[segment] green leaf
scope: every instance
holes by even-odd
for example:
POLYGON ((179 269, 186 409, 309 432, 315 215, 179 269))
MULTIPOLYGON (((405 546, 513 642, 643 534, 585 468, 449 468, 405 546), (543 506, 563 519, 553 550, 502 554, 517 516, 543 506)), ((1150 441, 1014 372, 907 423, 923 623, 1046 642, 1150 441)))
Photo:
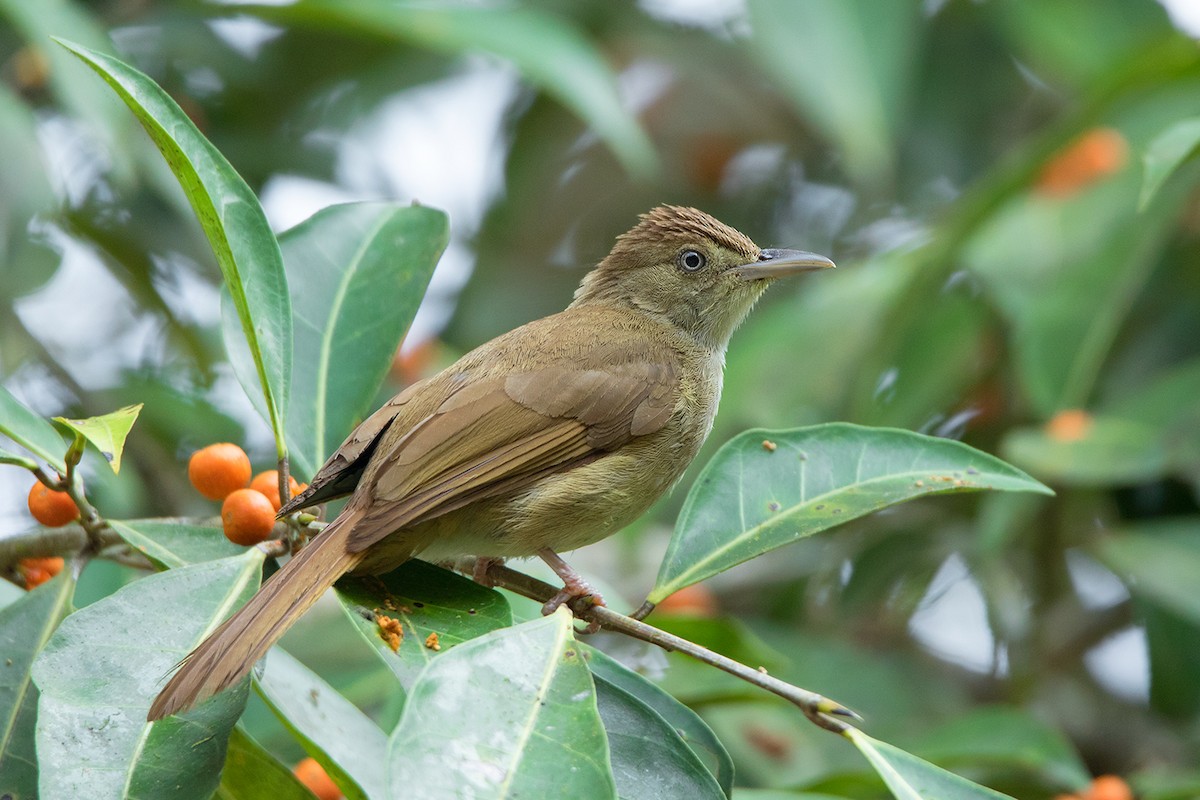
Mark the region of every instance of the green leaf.
POLYGON ((0 385, 0 432, 39 457, 62 474, 66 471, 64 458, 67 448, 59 434, 49 422, 31 411, 17 400, 8 390, 0 385))
POLYGON ((1117 574, 1123 576, 1132 593, 1153 600, 1200 625, 1200 594, 1195 591, 1200 582, 1200 522, 1192 517, 1152 524, 1147 524, 1104 538, 1093 546, 1094 554, 1117 574))
POLYGON ((1001 451, 1007 459, 1045 480, 1079 486, 1104 486, 1148 481, 1164 474, 1168 466, 1167 450, 1152 428, 1135 421, 1097 416, 1091 418, 1078 438, 1055 436, 1044 428, 1015 428, 1006 435, 1001 445, 1001 451))
POLYGON ((283 415, 287 404, 291 373, 292 335, 291 308, 280 249, 256 196, 221 154, 199 131, 177 104, 148 77, 114 58, 70 42, 56 40, 95 70, 116 92, 137 117, 174 172, 197 215, 215 255, 235 307, 254 362, 254 374, 237 374, 248 395, 255 396, 259 384, 280 455, 285 452, 283 415))
MULTIPOLYGON (((597 682, 597 693, 603 693, 602 685, 616 687, 631 696, 665 720, 671 732, 687 745, 711 774, 724 794, 728 796, 732 789, 733 775, 733 762, 724 746, 704 721, 692 710, 658 686, 601 651, 591 647, 585 647, 584 652, 593 675, 597 682)), ((617 770, 618 759, 610 737, 610 747, 613 751, 614 774, 617 770)), ((611 730, 605 718, 606 730, 611 730)), ((648 792, 646 796, 658 796, 648 792)))
POLYGON ((225 537, 219 524, 207 524, 194 520, 162 518, 123 521, 109 520, 111 527, 121 536, 123 540, 162 567, 171 568, 233 556, 243 553, 246 548, 231 542, 225 537))
POLYGON ((995 707, 975 709, 951 720, 923 738, 917 750, 926 758, 944 765, 977 768, 985 765, 1009 770, 1016 769, 1034 771, 1043 775, 1064 791, 1079 792, 1087 787, 1091 779, 1090 772, 1070 742, 1059 732, 1019 709, 995 707))
POLYGON ((464 641, 512 624, 513 618, 507 602, 499 592, 483 587, 471 580, 413 558, 397 569, 379 577, 342 579, 335 587, 344 610, 360 633, 372 646, 405 688, 411 687, 418 674, 438 653, 442 653, 464 641), (382 637, 378 619, 381 615, 400 621, 404 634, 398 651, 393 652, 382 637), (426 639, 436 632, 440 649, 436 651, 425 646, 426 639))
POLYGON ((313 795, 295 776, 291 771, 255 740, 239 724, 234 727, 229 740, 226 759, 221 775, 221 781, 214 797, 218 800, 313 800, 313 795))
POLYGON ((0 610, 0 704, 0 797, 33 798, 38 795, 38 764, 35 748, 35 727, 37 715, 38 692, 31 679, 31 669, 35 658, 45 645, 60 622, 70 612, 75 583, 69 567, 52 579, 24 595, 18 600, 0 610))
POLYGON ((267 655, 265 672, 255 681, 259 692, 281 721, 299 740, 309 755, 316 759, 342 790, 348 800, 365 800, 385 797, 385 774, 387 738, 376 724, 318 676, 281 648, 275 647, 267 655))
POLYGON ((931 764, 891 745, 871 738, 857 729, 850 728, 844 734, 863 753, 897 800, 926 800, 931 797, 940 800, 1002 800, 1008 796, 974 783, 931 764))
POLYGON ((258 588, 264 554, 254 547, 242 555, 154 574, 127 586, 66 618, 34 665, 33 677, 42 694, 38 710, 37 741, 41 797, 138 798, 207 798, 216 790, 229 733, 245 706, 248 681, 182 715, 151 724, 145 719, 151 703, 172 668, 258 588))
POLYGON ((55 416, 54 420, 66 426, 92 443, 111 466, 114 474, 119 474, 121 458, 126 439, 142 408, 142 403, 119 409, 108 414, 78 420, 55 416))
POLYGON ((613 775, 618 797, 629 800, 641 798, 663 798, 724 800, 726 793, 696 755, 663 717, 632 694, 594 674, 597 705, 607 739, 613 775))
POLYGON ((879 181, 892 169, 894 139, 913 76, 921 10, 913 3, 879 3, 872 0, 753 0, 747 5, 755 40, 747 49, 790 97, 806 121, 815 125, 842 150, 849 170, 860 180, 879 181), (797 36, 802 31, 820 31, 819 35, 797 36))
POLYGON ((985 490, 1052 492, 1043 485, 1002 461, 959 442, 901 430, 834 423, 784 431, 750 430, 727 442, 701 472, 685 501, 649 600, 655 604, 675 591, 766 552, 871 512, 924 495, 985 490))
POLYGON ((277 8, 251 4, 260 16, 318 25, 323 28, 341 25, 366 34, 391 38, 438 51, 456 54, 484 51, 510 61, 525 78, 582 117, 611 148, 629 172, 645 178, 657 170, 657 160, 650 141, 633 116, 622 106, 611 67, 583 33, 564 18, 535 9, 506 6, 457 7, 391 3, 384 0, 312 0, 306 3, 277 8))
POLYGON ((476 798, 538 797, 611 798, 616 794, 591 676, 572 633, 573 616, 564 608, 553 615, 485 635, 459 646, 432 662, 413 684, 403 715, 389 742, 389 781, 393 797, 420 800, 456 796, 468 784, 476 798))
POLYGON ((303 473, 311 476, 369 411, 401 340, 409 326, 449 235, 446 215, 438 210, 388 203, 355 203, 328 207, 280 236, 294 313, 295 363, 304 366, 295 373, 286 430, 291 458, 303 473))
POLYGON ((1178 168, 1186 160, 1195 155, 1200 146, 1200 118, 1192 118, 1179 121, 1170 126, 1150 143, 1143 156, 1143 178, 1139 202, 1139 211, 1143 211, 1163 184, 1178 168))

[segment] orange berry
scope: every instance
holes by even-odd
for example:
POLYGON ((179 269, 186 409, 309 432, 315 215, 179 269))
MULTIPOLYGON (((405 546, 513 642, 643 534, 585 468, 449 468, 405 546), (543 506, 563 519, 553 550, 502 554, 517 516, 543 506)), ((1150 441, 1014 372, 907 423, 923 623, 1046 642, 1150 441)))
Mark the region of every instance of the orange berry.
POLYGON ((40 568, 29 567, 21 570, 25 580, 25 589, 31 590, 48 581, 53 577, 48 571, 40 568))
POLYGON ((1087 796, 1089 800, 1133 800, 1133 793, 1130 787, 1122 778, 1112 775, 1105 775, 1094 778, 1087 796))
MULTIPOLYGON (((269 470, 257 474, 250 483, 250 488, 259 492, 266 496, 276 511, 281 508, 280 496, 278 484, 279 478, 277 470, 269 470)), ((293 476, 289 475, 288 480, 292 498, 300 492, 299 485, 293 476)))
POLYGON ((79 511, 74 502, 66 492, 53 490, 38 481, 32 486, 28 496, 28 508, 35 519, 40 523, 49 527, 57 527, 65 525, 73 521, 79 517, 79 511))
POLYGON ((236 490, 245 487, 250 479, 252 469, 248 456, 238 445, 229 443, 219 443, 207 446, 193 453, 189 461, 188 474, 190 482, 205 497, 212 500, 223 500, 236 490))
POLYGON ((36 557, 22 559, 20 563, 29 568, 34 568, 43 570, 54 576, 61 572, 65 564, 63 557, 36 557))
POLYGON ((260 492, 248 488, 235 490, 226 497, 222 505, 221 516, 225 536, 234 543, 246 546, 255 545, 270 538, 275 522, 273 509, 270 501, 260 492))
POLYGON ((695 584, 683 588, 666 597, 656 608, 660 611, 668 613, 683 614, 702 617, 712 617, 716 615, 718 610, 715 596, 709 588, 701 584, 695 584))
POLYGON ((1101 179, 1122 169, 1127 161, 1128 147, 1126 140, 1120 132, 1111 128, 1093 128, 1083 134, 1054 155, 1044 166, 1036 184, 1036 189, 1042 194, 1054 197, 1068 197, 1101 179))
POLYGON ((341 791, 321 766, 315 759, 309 757, 304 759, 293 768, 293 772, 299 781, 315 795, 320 800, 338 800, 343 796, 341 791))
POLYGON ((1089 413, 1081 409, 1069 409, 1058 412, 1045 424, 1045 432, 1048 437, 1058 442, 1072 442, 1080 440, 1087 436, 1093 425, 1093 418, 1089 413))

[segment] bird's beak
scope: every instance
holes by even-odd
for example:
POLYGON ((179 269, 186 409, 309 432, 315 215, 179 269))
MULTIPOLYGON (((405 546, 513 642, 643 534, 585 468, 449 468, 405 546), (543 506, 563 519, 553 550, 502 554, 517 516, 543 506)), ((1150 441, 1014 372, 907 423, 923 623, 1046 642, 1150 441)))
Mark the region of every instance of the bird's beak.
POLYGON ((834 268, 835 264, 829 259, 823 256, 805 251, 782 249, 763 249, 757 261, 735 267, 730 270, 744 280, 771 279, 809 271, 834 268))

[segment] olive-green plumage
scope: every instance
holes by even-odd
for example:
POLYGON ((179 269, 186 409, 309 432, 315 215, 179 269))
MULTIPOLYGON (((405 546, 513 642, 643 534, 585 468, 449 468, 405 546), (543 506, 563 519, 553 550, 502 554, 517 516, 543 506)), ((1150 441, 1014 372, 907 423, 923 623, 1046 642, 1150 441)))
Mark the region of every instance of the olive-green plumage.
POLYGON ((150 720, 177 713, 237 682, 314 600, 346 572, 381 574, 417 554, 432 562, 462 556, 505 557, 571 550, 607 537, 640 515, 680 477, 710 431, 721 391, 725 348, 732 333, 774 277, 833 265, 826 259, 797 251, 760 250, 749 238, 696 209, 662 206, 644 215, 584 280, 566 311, 525 325, 484 344, 432 378, 409 387, 357 427, 313 479, 309 489, 280 510, 282 514, 352 492, 343 513, 263 586, 256 596, 190 654, 150 708, 150 720))

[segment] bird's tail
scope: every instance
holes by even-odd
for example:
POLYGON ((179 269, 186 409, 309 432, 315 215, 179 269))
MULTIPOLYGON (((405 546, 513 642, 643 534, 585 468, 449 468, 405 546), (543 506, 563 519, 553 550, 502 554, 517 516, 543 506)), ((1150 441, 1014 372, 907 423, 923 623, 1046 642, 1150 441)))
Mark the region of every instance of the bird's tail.
POLYGON ((348 553, 346 547, 347 535, 361 514, 357 509, 348 508, 263 585, 250 601, 219 627, 191 652, 151 705, 147 719, 153 721, 184 711, 238 682, 283 634, 335 581, 361 561, 365 553, 348 553))

